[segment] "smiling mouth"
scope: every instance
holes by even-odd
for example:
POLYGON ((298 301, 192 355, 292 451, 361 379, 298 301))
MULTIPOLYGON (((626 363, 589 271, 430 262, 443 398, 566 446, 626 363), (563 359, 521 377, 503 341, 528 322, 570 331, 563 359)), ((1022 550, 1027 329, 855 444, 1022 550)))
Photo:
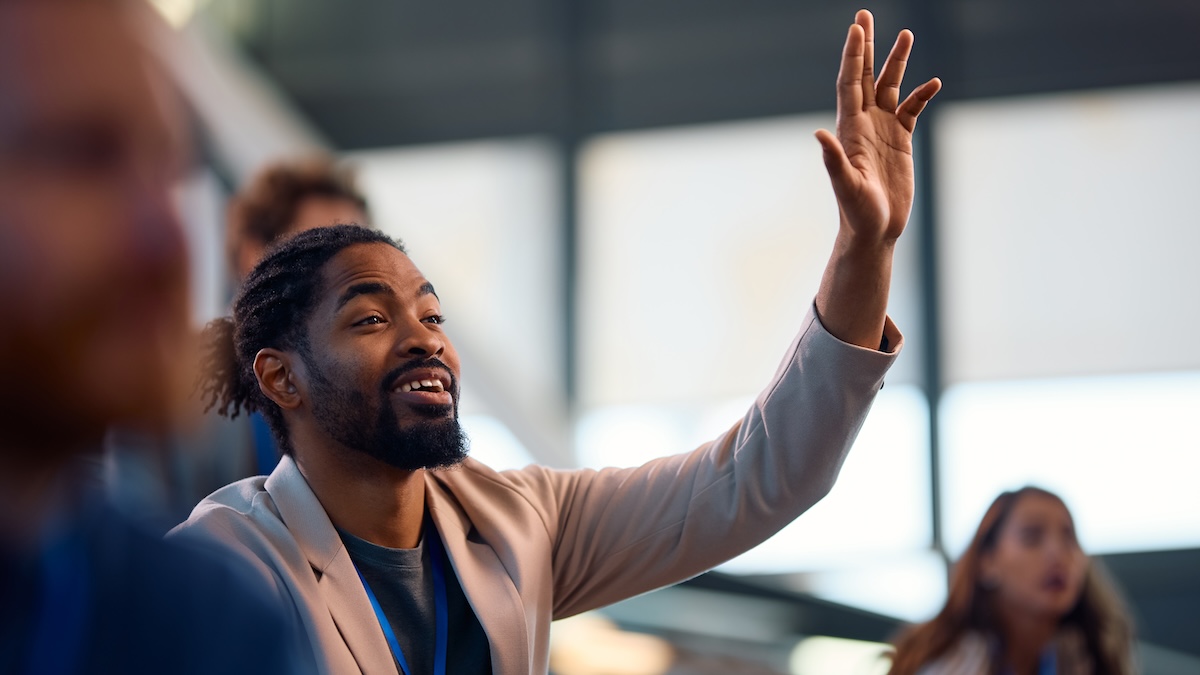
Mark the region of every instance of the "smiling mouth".
POLYGON ((438 393, 444 392, 445 388, 441 381, 436 379, 425 379, 421 380, 416 380, 402 383, 396 390, 405 393, 415 391, 420 391, 438 393))

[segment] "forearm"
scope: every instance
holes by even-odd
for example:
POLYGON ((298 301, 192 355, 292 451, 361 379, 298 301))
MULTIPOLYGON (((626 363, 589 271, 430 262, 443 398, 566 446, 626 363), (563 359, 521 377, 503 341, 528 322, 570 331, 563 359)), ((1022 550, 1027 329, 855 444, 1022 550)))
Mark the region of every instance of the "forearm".
POLYGON ((895 243, 895 239, 864 238, 855 234, 844 224, 839 230, 831 256, 824 273, 815 301, 818 317, 828 332, 844 342, 871 349, 880 349, 884 333, 895 243))

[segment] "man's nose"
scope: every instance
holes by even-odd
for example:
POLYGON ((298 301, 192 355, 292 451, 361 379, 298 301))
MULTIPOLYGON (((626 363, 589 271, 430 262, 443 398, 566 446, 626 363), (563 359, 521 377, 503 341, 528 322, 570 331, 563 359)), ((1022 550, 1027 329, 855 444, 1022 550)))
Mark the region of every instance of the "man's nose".
POLYGON ((398 353, 404 356, 417 356, 422 357, 439 356, 445 351, 445 339, 444 335, 430 327, 430 325, 415 319, 407 320, 406 329, 397 346, 398 353))

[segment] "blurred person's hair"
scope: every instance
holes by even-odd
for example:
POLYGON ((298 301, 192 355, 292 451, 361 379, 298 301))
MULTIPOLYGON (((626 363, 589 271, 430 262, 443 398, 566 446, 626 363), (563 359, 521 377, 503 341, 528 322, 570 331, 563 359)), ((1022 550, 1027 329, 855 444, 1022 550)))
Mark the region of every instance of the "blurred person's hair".
POLYGON ((263 413, 283 453, 290 454, 291 447, 281 409, 260 390, 253 368, 254 358, 261 349, 297 350, 306 357, 309 353, 305 325, 314 307, 323 280, 322 269, 327 262, 345 248, 358 244, 383 243, 407 253, 402 243, 378 231, 355 225, 337 225, 307 230, 277 243, 249 275, 234 302, 233 316, 212 321, 204 331, 205 352, 199 389, 208 411, 215 407, 220 414, 234 419, 241 411, 263 413))
MULTIPOLYGON (((895 647, 890 675, 914 675, 920 668, 945 654, 968 632, 972 631, 986 635, 999 635, 999 626, 994 604, 993 592, 983 586, 981 577, 982 557, 995 548, 999 534, 1018 501, 1028 495, 1040 495, 1058 501, 1071 516, 1060 496, 1041 488, 1026 485, 1018 490, 1002 492, 987 509, 970 544, 953 568, 946 603, 933 620, 903 630, 894 641, 895 647)), ((1107 572, 1097 560, 1089 558, 1088 568, 1078 602, 1063 618, 1060 625, 1076 627, 1083 636, 1085 652, 1092 658, 1094 675, 1120 675, 1127 672, 1133 629, 1125 606, 1107 572)), ((995 675, 998 664, 993 663, 992 668, 995 675)))
POLYGON ((236 269, 238 249, 248 239, 263 245, 269 245, 289 231, 303 202, 311 198, 322 198, 346 201, 354 205, 365 214, 370 215, 367 200, 357 186, 354 172, 351 168, 337 163, 331 158, 318 156, 272 164, 257 174, 245 188, 234 197, 229 207, 228 228, 226 240, 227 253, 232 269, 236 269))

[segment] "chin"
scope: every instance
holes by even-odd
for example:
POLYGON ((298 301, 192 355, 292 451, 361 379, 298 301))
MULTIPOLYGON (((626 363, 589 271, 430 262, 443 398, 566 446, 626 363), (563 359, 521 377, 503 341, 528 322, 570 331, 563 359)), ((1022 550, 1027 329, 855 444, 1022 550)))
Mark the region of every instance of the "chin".
POLYGON ((1040 609, 1042 614, 1060 619, 1065 617, 1078 605, 1078 597, 1069 600, 1057 598, 1048 599, 1042 603, 1040 609))
MULTIPOLYGON (((378 437, 365 450, 392 466, 404 470, 433 470, 449 468, 459 465, 467 458, 469 442, 452 410, 448 410, 445 415, 432 419, 426 419, 399 426, 393 435, 378 437)), ((431 406, 435 408, 447 409, 451 406, 431 406)))

